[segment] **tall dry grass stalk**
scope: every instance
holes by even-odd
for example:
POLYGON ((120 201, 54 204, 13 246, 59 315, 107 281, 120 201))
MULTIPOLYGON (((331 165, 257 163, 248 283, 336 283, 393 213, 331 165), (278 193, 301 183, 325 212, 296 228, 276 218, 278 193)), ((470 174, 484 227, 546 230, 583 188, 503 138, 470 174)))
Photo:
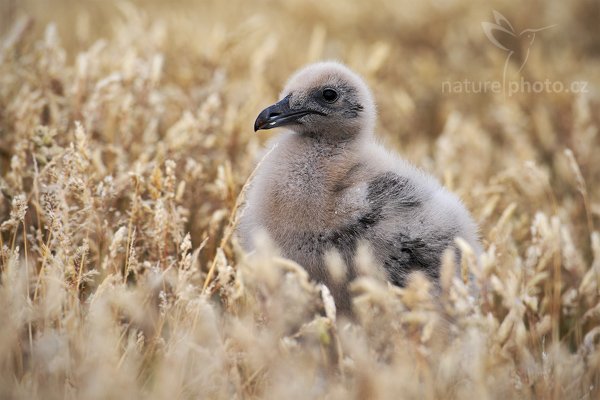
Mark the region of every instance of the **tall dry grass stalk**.
MULTIPOLYGON (((65 1, 2 3, 3 22, 0 64, 0 398, 46 399, 59 398, 332 398, 496 398, 591 399, 600 397, 600 205, 599 70, 600 40, 596 30, 600 9, 590 0, 518 4, 502 1, 494 6, 521 28, 558 24, 539 37, 524 70, 527 79, 587 80, 589 93, 492 94, 442 94, 442 81, 499 79, 505 55, 487 41, 479 22, 493 18, 489 7, 461 0, 445 3, 379 1, 360 4, 332 1, 322 4, 292 0, 275 4, 259 2, 102 3, 65 1), (341 58, 367 78, 379 100, 381 140, 433 173, 461 195, 480 223, 485 251, 479 262, 469 255, 459 266, 446 256, 437 295, 423 276, 416 274, 405 289, 391 286, 375 274, 368 251, 360 251, 361 276, 353 283, 354 318, 337 315, 329 290, 311 281, 301 266, 279 257, 269 238, 258 238, 258 251, 244 255, 232 235, 243 186, 255 165, 263 138, 252 134, 252 123, 259 109, 273 101, 286 76, 304 63, 323 58, 341 58)), ((332 271, 343 271, 339 258, 327 255, 332 271)))

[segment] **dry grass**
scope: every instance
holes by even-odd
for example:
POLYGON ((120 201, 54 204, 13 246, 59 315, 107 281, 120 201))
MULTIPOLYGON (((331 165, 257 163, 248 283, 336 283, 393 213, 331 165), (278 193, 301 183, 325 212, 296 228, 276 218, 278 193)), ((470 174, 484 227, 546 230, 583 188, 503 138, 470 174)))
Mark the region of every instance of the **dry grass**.
POLYGON ((492 20, 492 6, 460 0, 447 2, 376 1, 353 4, 340 1, 233 2, 129 3, 63 1, 37 2, 5 0, 1 3, 3 39, 0 51, 0 398, 431 398, 490 398, 591 399, 600 396, 600 187, 599 93, 600 75, 600 9, 594 0, 494 3, 519 29, 558 24, 538 36, 523 74, 529 80, 588 81, 588 93, 491 94, 450 94, 440 91, 443 81, 500 79, 505 54, 486 39, 479 22, 492 20), (449 261, 444 265, 440 298, 431 298, 424 278, 417 276, 406 289, 391 287, 367 275, 355 282, 355 320, 336 317, 326 290, 309 281, 300 267, 278 257, 266 239, 254 255, 243 255, 231 235, 236 200, 266 136, 251 133, 255 115, 273 100, 288 74, 305 63, 322 58, 339 58, 366 76, 379 103, 381 140, 432 173, 462 196, 480 224, 485 251, 479 266, 467 257, 462 267, 472 271, 481 296, 472 299, 449 261))

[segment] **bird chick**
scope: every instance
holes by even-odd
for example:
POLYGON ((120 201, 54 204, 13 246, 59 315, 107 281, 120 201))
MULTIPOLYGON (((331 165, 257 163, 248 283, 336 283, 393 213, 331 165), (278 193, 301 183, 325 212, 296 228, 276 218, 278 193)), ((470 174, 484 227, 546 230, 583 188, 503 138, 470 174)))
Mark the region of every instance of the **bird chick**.
POLYGON ((280 101, 264 110, 257 116, 254 131, 284 126, 288 128, 270 142, 271 152, 264 158, 248 191, 246 206, 241 218, 238 233, 242 247, 252 251, 254 235, 261 230, 266 231, 285 257, 295 261, 304 267, 312 278, 329 286, 339 310, 350 310, 348 284, 356 275, 355 254, 360 243, 368 243, 375 260, 394 284, 402 286, 408 274, 418 270, 435 279, 439 274, 441 257, 445 249, 454 247, 454 239, 461 236, 478 252, 480 248, 476 225, 459 199, 441 186, 434 178, 383 148, 374 137, 376 109, 370 90, 359 76, 340 63, 322 62, 307 66, 292 76, 281 93, 280 101), (347 267, 345 279, 333 279, 324 258, 329 251, 338 251, 347 267))

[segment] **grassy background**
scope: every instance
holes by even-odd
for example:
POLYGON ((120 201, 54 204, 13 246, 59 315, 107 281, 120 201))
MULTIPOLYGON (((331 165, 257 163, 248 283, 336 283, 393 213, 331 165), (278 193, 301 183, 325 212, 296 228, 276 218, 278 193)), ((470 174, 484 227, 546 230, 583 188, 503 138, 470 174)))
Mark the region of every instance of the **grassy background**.
POLYGON ((463 0, 420 2, 382 0, 356 3, 339 1, 119 2, 62 0, 50 2, 4 0, 0 1, 0 245, 0 398, 121 398, 125 396, 159 398, 348 398, 488 398, 595 398, 599 394, 600 276, 600 163, 599 158, 600 6, 593 0, 476 3, 463 0), (368 273, 370 261, 364 256, 365 274, 355 282, 356 318, 337 318, 326 291, 309 281, 300 267, 278 257, 266 238, 255 255, 243 255, 232 236, 239 194, 269 133, 254 134, 251 127, 258 112, 274 101, 287 76, 304 64, 322 59, 339 59, 363 75, 373 90, 379 109, 378 135, 384 143, 434 175, 463 198, 479 223, 486 253, 478 266, 468 256, 461 267, 472 271, 481 296, 474 300, 460 280, 453 279, 451 261, 444 264, 441 296, 432 299, 419 275, 406 289, 392 288, 368 273), (506 54, 485 37, 480 22, 493 20, 493 9, 505 15, 517 31, 557 24, 537 36, 523 71, 510 64, 509 80, 587 82, 587 93, 443 93, 443 82, 501 80, 506 54))

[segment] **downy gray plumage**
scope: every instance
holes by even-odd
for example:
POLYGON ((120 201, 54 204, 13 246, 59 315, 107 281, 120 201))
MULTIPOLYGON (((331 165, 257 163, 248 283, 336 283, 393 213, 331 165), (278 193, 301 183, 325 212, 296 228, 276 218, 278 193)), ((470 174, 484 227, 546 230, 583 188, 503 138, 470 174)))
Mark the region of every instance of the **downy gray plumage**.
POLYGON ((459 199, 440 185, 437 180, 381 146, 374 136, 376 109, 370 90, 359 76, 338 62, 323 62, 306 66, 291 77, 282 92, 280 101, 261 112, 255 123, 255 130, 286 127, 268 146, 273 149, 262 162, 249 189, 246 204, 238 230, 240 241, 246 250, 253 250, 253 236, 261 230, 266 231, 285 257, 295 261, 304 267, 312 278, 327 285, 335 298, 338 309, 350 310, 348 283, 356 276, 355 255, 359 243, 368 243, 375 259, 392 283, 402 286, 409 272, 421 270, 434 279, 438 277, 441 257, 446 248, 455 248, 454 239, 460 237, 467 241, 476 252, 480 252, 476 225, 459 199), (338 251, 347 266, 346 279, 332 280, 323 256, 332 249, 338 251))

